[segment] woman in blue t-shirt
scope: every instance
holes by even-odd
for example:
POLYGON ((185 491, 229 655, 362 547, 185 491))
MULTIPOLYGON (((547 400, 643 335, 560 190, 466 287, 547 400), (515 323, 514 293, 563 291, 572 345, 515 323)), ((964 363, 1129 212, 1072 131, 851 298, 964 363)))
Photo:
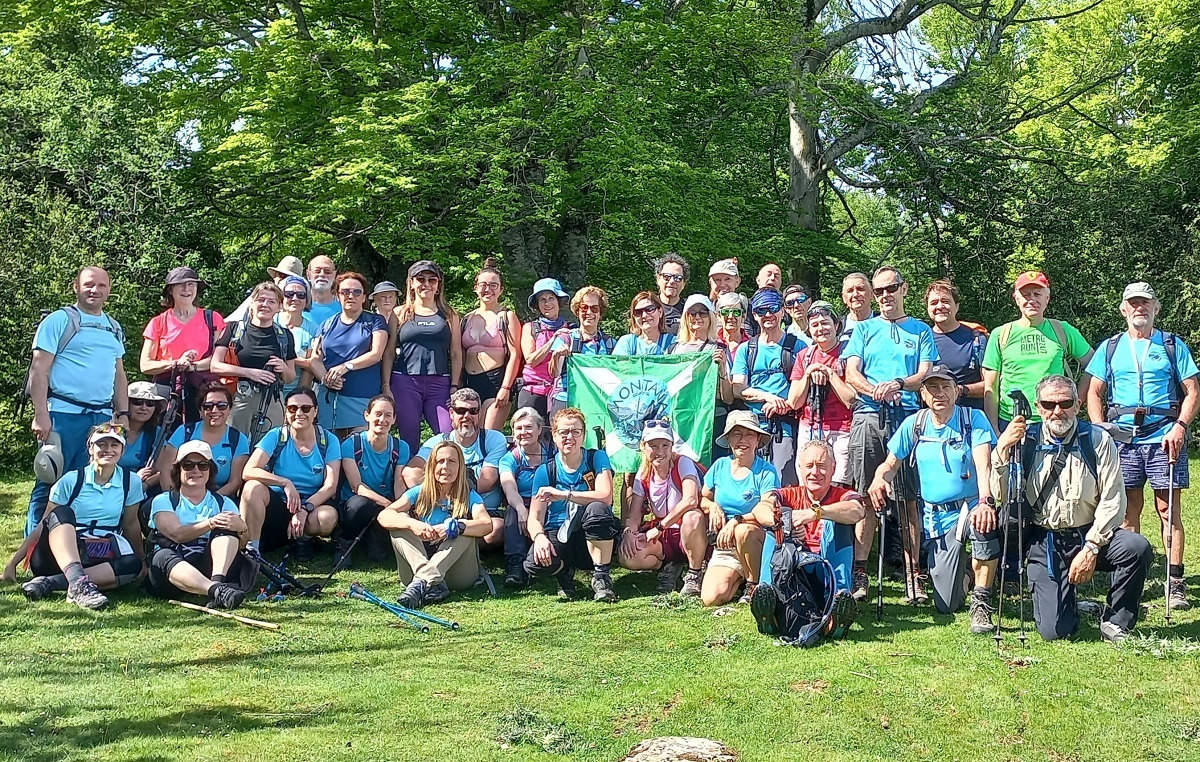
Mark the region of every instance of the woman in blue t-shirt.
POLYGON ((765 531, 750 515, 760 498, 780 486, 780 474, 771 463, 756 454, 770 436, 760 425, 756 415, 749 411, 732 411, 728 415, 724 432, 716 443, 730 450, 731 455, 717 459, 705 475, 701 506, 708 515, 710 535, 716 533, 716 544, 702 583, 701 598, 705 606, 720 605, 733 599, 744 579, 745 589, 738 603, 748 603, 759 578, 765 531))
POLYGON ((126 470, 137 474, 142 480, 143 488, 149 491, 152 485, 156 486, 159 478, 159 469, 150 463, 155 443, 157 439, 160 416, 165 406, 165 398, 158 393, 155 384, 147 381, 139 381, 128 384, 128 395, 130 411, 129 426, 126 433, 127 443, 119 465, 126 470))
MULTIPOLYGON (((216 466, 215 481, 218 494, 236 500, 244 482, 242 474, 250 454, 249 438, 228 423, 231 414, 233 395, 225 385, 219 382, 212 382, 201 390, 200 412, 202 417, 199 424, 193 423, 180 426, 170 435, 159 457, 160 463, 169 464, 174 462, 177 450, 185 441, 198 440, 206 442, 212 450, 216 466)), ((163 468, 160 473, 159 485, 162 491, 170 491, 176 487, 169 468, 163 468)))
MULTIPOLYGON (((408 444, 389 433, 395 420, 394 402, 387 395, 381 394, 371 399, 364 413, 368 430, 352 434, 341 443, 342 473, 342 508, 340 516, 341 532, 334 551, 337 568, 348 568, 353 565, 350 553, 360 537, 373 526, 380 511, 392 505, 407 487, 402 475, 404 465, 411 459, 408 444)), ((369 541, 365 546, 369 549, 374 546, 369 541)))
POLYGON ((533 407, 525 407, 517 410, 512 419, 514 447, 500 460, 499 477, 506 507, 504 519, 505 585, 511 587, 523 587, 527 582, 527 576, 521 566, 528 549, 528 510, 533 491, 533 479, 536 471, 554 451, 547 447, 543 438, 544 420, 533 407))
POLYGON ((323 323, 313 344, 309 369, 320 383, 315 387, 321 408, 320 423, 339 437, 345 437, 353 430, 362 426, 367 402, 383 390, 383 369, 381 365, 388 345, 388 326, 385 318, 364 309, 369 285, 365 277, 355 272, 345 272, 336 277, 335 286, 341 306, 341 312, 323 323))
POLYGON ((337 525, 338 515, 335 506, 341 463, 340 443, 334 435, 316 424, 318 409, 316 395, 312 390, 300 388, 293 391, 285 401, 286 425, 268 432, 256 445, 243 472, 244 483, 240 505, 241 512, 246 521, 249 546, 266 550, 294 543, 297 561, 311 560, 313 553, 311 537, 329 537, 337 525))
POLYGON ((600 325, 609 307, 608 295, 602 288, 588 285, 579 289, 570 300, 571 311, 580 319, 578 327, 558 331, 551 342, 552 362, 550 368, 554 379, 549 410, 551 416, 567 406, 567 370, 568 360, 572 353, 599 355, 611 355, 617 341, 604 332, 600 325))
POLYGON ((644 291, 639 293, 632 299, 629 316, 630 333, 619 338, 612 352, 613 356, 650 355, 665 355, 676 340, 676 335, 665 332, 665 316, 661 300, 655 292, 644 291))
POLYGON ((378 515, 378 524, 390 531, 400 580, 408 586, 398 600, 402 605, 413 608, 445 600, 452 591, 470 588, 481 576, 476 542, 492 530, 491 521, 481 497, 469 488, 464 451, 453 441, 444 440, 434 445, 427 459, 422 483, 407 490, 400 499, 378 515))

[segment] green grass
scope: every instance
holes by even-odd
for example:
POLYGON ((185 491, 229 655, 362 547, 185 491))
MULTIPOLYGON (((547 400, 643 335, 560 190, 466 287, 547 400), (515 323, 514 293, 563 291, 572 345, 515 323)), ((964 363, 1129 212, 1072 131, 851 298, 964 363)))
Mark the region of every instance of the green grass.
MULTIPOLYGON (((366 603, 334 596, 245 606, 241 613, 282 623, 279 633, 256 630, 179 609, 130 591, 117 594, 110 609, 95 615, 58 600, 29 605, 14 587, 0 588, 0 759, 46 762, 53 760, 464 760, 617 759, 642 738, 675 734, 706 735, 737 748, 745 760, 829 759, 1046 760, 1195 760, 1200 752, 1200 614, 1178 613, 1170 629, 1163 627, 1161 595, 1156 592, 1132 646, 1120 650, 1099 641, 1094 620, 1086 623, 1079 641, 1046 644, 1035 633, 1024 651, 1009 632, 1001 655, 991 640, 968 635, 964 615, 944 616, 899 605, 894 584, 882 626, 868 613, 846 642, 805 650, 780 647, 758 634, 744 607, 727 617, 654 594, 651 575, 618 575, 619 605, 554 602, 548 588, 488 600, 480 589, 434 609, 463 623, 461 633, 435 629, 429 636, 396 627, 390 615, 366 603)), ((30 484, 0 483, 0 540, 5 548, 15 544, 30 484)), ((338 590, 357 578, 380 597, 393 598, 399 590, 393 574, 375 569, 340 574, 338 590)), ((1183 510, 1193 537, 1200 539, 1199 500, 1188 500, 1183 510)), ((1200 553, 1189 553, 1192 590, 1200 590, 1200 553)), ((1163 571, 1158 555, 1151 590, 1160 591, 1163 571)))

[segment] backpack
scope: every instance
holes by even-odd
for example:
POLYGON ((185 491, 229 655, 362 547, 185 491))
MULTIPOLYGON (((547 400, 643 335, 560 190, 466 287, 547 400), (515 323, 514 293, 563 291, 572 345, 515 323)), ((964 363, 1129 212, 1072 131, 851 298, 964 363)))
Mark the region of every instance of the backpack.
MULTIPOLYGON (((266 466, 267 471, 274 473, 276 464, 286 445, 290 437, 290 430, 286 425, 280 428, 280 436, 266 466)), ((320 425, 315 425, 317 436, 317 450, 324 459, 328 441, 326 431, 320 425)))
POLYGON ((832 614, 836 588, 833 568, 821 555, 804 550, 796 542, 786 541, 776 547, 770 561, 772 584, 776 594, 776 616, 779 626, 781 642, 798 647, 810 647, 819 643, 832 614))
MULTIPOLYGON (((385 487, 391 489, 394 484, 395 471, 398 465, 399 455, 399 441, 397 437, 389 435, 389 455, 388 464, 385 470, 385 487)), ((354 460, 360 471, 360 480, 364 461, 365 449, 364 435, 356 434, 352 438, 353 444, 354 460)))
MULTIPOLYGON (((1075 440, 1069 451, 1078 450, 1089 472, 1098 483, 1097 455, 1095 447, 1093 425, 1081 419, 1077 424, 1077 432, 1075 440)), ((1026 433, 1026 437, 1022 445, 1022 464, 1027 478, 1031 477, 1033 473, 1034 458, 1037 451, 1046 447, 1041 444, 1042 423, 1038 422, 1029 424, 1026 433)), ((1058 450, 1051 446, 1050 450, 1058 450)))
MULTIPOLYGON (((71 342, 81 330, 82 318, 81 310, 75 305, 67 305, 60 309, 67 315, 67 325, 60 337, 55 352, 55 357, 60 356, 71 342)), ((98 405, 86 404, 55 391, 51 386, 48 390, 48 397, 58 399, 69 403, 88 411, 98 411, 106 409, 112 406, 112 401, 98 405)), ((119 323, 106 313, 102 313, 109 323, 109 327, 105 330, 113 334, 120 344, 124 347, 126 338, 123 330, 119 323)), ((27 374, 25 389, 25 394, 31 397, 31 375, 27 374)))
MULTIPOLYGON (((781 350, 781 363, 785 378, 789 380, 796 360, 796 349, 799 339, 795 334, 785 333, 779 343, 781 350)), ((754 370, 761 336, 755 336, 747 341, 747 382, 748 386, 754 370)))
MULTIPOLYGON (((595 471, 594 466, 594 458, 596 450, 585 448, 583 452, 583 458, 580 471, 586 480, 587 475, 592 475, 594 480, 595 471)), ((557 461, 557 457, 550 457, 545 464, 547 470, 548 482, 550 486, 557 488, 558 484, 557 461)))
MULTIPOLYGON (((638 531, 644 532, 656 523, 657 517, 649 507, 650 495, 650 475, 648 467, 644 473, 639 470, 640 481, 647 504, 647 508, 643 514, 643 521, 638 531)), ((683 479, 679 472, 680 457, 687 457, 677 455, 673 463, 668 477, 681 494, 683 489, 683 479)), ((689 458, 696 470, 699 480, 699 488, 702 492, 704 476, 707 470, 703 465, 689 458)))
MULTIPOLYGON (((81 493, 85 478, 85 469, 80 469, 76 472, 76 481, 64 506, 71 507, 81 493)), ((121 468, 123 493, 122 506, 128 505, 131 474, 129 470, 121 468)), ((118 531, 122 528, 119 523, 113 526, 100 525, 93 521, 86 526, 76 525, 77 531, 92 531, 99 529, 110 531, 118 531)))
MULTIPOLYGON (((1106 340, 1105 345, 1106 420, 1111 421, 1122 415, 1133 414, 1140 409, 1149 414, 1162 416, 1170 421, 1176 420, 1180 412, 1180 403, 1185 395, 1176 362, 1177 345, 1177 336, 1172 333, 1162 331, 1163 343, 1171 373, 1171 381, 1169 385, 1169 407, 1119 407, 1111 403, 1114 384, 1112 361, 1116 351, 1118 342, 1123 333, 1119 333, 1106 340)), ((1147 431, 1141 433, 1152 433, 1147 431)))
MULTIPOLYGON (((211 356, 215 344, 216 332, 213 309, 202 309, 203 319, 208 330, 208 346, 206 354, 202 357, 207 357, 211 356)), ((160 335, 165 334, 166 326, 166 311, 158 315, 156 319, 160 322, 160 327, 159 331, 160 335)))
MULTIPOLYGON (((231 432, 227 446, 231 455, 235 452, 243 434, 237 429, 230 425, 229 430, 231 432)), ((200 422, 184 423, 184 443, 192 440, 196 428, 200 422)))
MULTIPOLYGON (((230 365, 240 365, 236 355, 241 348, 241 341, 245 334, 249 319, 243 319, 232 323, 231 333, 224 362, 230 365)), ((288 340, 291 336, 290 331, 277 323, 271 322, 281 354, 285 351, 288 340)), ((242 378, 235 376, 223 376, 219 379, 236 397, 238 383, 242 378)))
MULTIPOLYGON (((606 334, 599 328, 594 341, 598 341, 605 349, 604 354, 611 355, 616 343, 614 339, 606 334)), ((572 354, 576 354, 581 351, 583 342, 579 328, 574 328, 570 331, 571 349, 572 354)))
MULTIPOLYGON (((963 460, 966 470, 962 476, 964 480, 970 478, 970 467, 972 463, 972 429, 970 409, 956 405, 955 409, 959 422, 964 444, 963 460)), ((911 468, 916 469, 916 451, 926 425, 931 415, 931 410, 927 408, 922 408, 915 415, 913 438, 914 445, 909 457, 909 464, 911 468)))
MULTIPOLYGON (((1080 370, 1078 361, 1069 355, 1069 344, 1062 321, 1052 318, 1046 318, 1052 329, 1056 342, 1060 347, 1063 353, 1063 365, 1065 374, 1072 378, 1078 377, 1080 370)), ((1014 321, 1005 324, 997 329, 995 337, 998 343, 998 348, 1002 354, 1013 329, 1018 322, 1014 321)))

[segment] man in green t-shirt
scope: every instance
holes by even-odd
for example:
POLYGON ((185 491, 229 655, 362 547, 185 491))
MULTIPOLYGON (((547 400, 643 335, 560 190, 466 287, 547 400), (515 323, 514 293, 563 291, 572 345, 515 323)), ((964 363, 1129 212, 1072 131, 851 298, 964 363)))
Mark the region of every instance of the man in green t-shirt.
MULTIPOLYGON (((1047 275, 1036 271, 1021 273, 1015 282, 1013 296, 1021 315, 1019 319, 1001 326, 992 332, 983 360, 984 405, 986 414, 997 431, 1001 431, 1013 417, 1012 402, 1008 395, 1012 389, 1021 389, 1030 400, 1034 399, 1036 385, 1043 377, 1056 374, 1072 376, 1079 375, 1068 371, 1063 358, 1069 357, 1079 361, 1078 368, 1085 368, 1093 350, 1078 330, 1068 323, 1044 316, 1052 293, 1047 275)), ((1031 420, 1041 420, 1036 408, 1031 420)))

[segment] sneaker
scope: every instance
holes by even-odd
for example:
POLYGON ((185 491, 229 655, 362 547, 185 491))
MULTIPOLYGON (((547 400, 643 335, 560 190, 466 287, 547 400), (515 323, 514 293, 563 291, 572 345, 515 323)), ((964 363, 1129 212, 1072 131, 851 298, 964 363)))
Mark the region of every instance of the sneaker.
POLYGON ((299 563, 307 563, 314 559, 316 553, 312 537, 305 536, 294 541, 292 557, 299 563))
POLYGON ((993 633, 995 629, 993 619, 994 609, 992 603, 992 594, 989 588, 977 588, 972 592, 969 611, 970 619, 969 631, 973 634, 986 634, 993 633))
POLYGON ((443 581, 428 587, 424 595, 424 603, 439 603, 446 600, 450 595, 451 591, 446 583, 443 581))
POLYGON ((908 583, 906 586, 906 599, 909 605, 926 605, 929 601, 929 596, 925 589, 924 578, 920 573, 910 575, 908 583))
POLYGON ((597 601, 611 603, 618 601, 618 597, 613 588, 611 574, 607 573, 594 573, 591 584, 594 594, 593 599, 597 601))
POLYGON ((830 638, 837 640, 843 639, 854 622, 857 616, 857 603, 853 596, 843 591, 835 592, 832 614, 832 627, 829 634, 830 638))
POLYGON ((852 576, 851 595, 857 601, 863 601, 868 597, 870 584, 868 575, 865 569, 857 567, 853 571, 852 576))
POLYGON ((702 583, 702 573, 698 570, 688 570, 683 577, 683 584, 679 594, 684 597, 698 597, 701 595, 702 583))
POLYGON ((1190 604, 1187 598, 1186 584, 1183 578, 1171 578, 1169 583, 1168 604, 1171 610, 1186 610, 1190 608, 1190 604))
POLYGON ((68 586, 67 600, 81 607, 92 610, 100 610, 108 604, 109 600, 90 579, 88 576, 84 575, 68 586))
POLYGON ((505 565, 506 569, 503 583, 505 587, 517 589, 525 587, 528 583, 528 576, 523 567, 523 557, 519 556, 507 557, 505 565))
POLYGON ((429 587, 426 581, 415 577, 407 586, 402 595, 398 597, 397 601, 402 606, 413 609, 420 609, 424 602, 426 593, 429 587))
POLYGON ((210 588, 208 605, 212 608, 229 610, 239 607, 245 598, 245 592, 233 585, 225 583, 217 583, 210 588))
POLYGON ((1113 622, 1109 621, 1100 622, 1099 629, 1102 640, 1110 642, 1114 644, 1119 644, 1129 636, 1129 632, 1113 622))
POLYGON ((557 598, 561 601, 569 601, 574 599, 577 593, 577 588, 574 576, 574 570, 570 568, 564 567, 555 577, 558 584, 557 598))
POLYGON ((680 577, 684 569, 683 563, 675 561, 664 563, 658 575, 656 589, 657 594, 667 594, 675 591, 678 585, 680 577))
POLYGON ((22 585, 22 590, 26 598, 30 601, 38 601, 48 596, 53 590, 48 577, 44 576, 38 576, 26 582, 22 585))
POLYGON ((749 605, 751 602, 755 591, 758 586, 758 583, 746 582, 743 588, 742 594, 738 599, 737 603, 740 605, 749 605))
POLYGON ((776 612, 778 603, 778 597, 772 585, 768 584, 761 584, 756 587, 750 598, 750 611, 755 620, 759 632, 768 636, 777 636, 779 632, 779 626, 776 612))

